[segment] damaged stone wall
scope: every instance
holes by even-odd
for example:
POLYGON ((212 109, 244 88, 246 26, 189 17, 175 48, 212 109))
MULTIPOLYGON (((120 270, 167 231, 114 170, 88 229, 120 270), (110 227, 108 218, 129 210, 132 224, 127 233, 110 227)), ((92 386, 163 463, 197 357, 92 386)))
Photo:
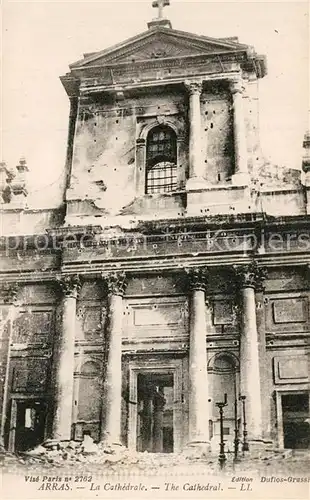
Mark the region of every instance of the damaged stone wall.
MULTIPOLYGON (((168 91, 162 94, 150 95, 117 101, 110 97, 104 97, 101 102, 81 105, 76 130, 73 159, 71 186, 67 193, 67 200, 82 199, 93 200, 96 206, 104 212, 114 214, 131 203, 136 198, 136 168, 144 169, 144 165, 137 165, 136 158, 136 142, 138 129, 144 121, 146 125, 151 121, 155 122, 158 116, 158 124, 167 117, 177 125, 180 120, 180 114, 184 113, 183 96, 168 91)), ((185 163, 184 151, 181 151, 180 164, 183 168, 185 163)))
POLYGON ((203 92, 201 99, 202 140, 203 148, 203 159, 205 163, 205 177, 208 183, 212 185, 227 183, 233 173, 234 164, 233 157, 234 146, 233 144, 232 121, 232 111, 231 98, 228 92, 222 89, 212 88, 211 90, 203 92))
MULTIPOLYGON (((13 410, 15 402, 20 400, 27 401, 35 401, 39 404, 43 404, 50 408, 52 387, 51 376, 53 345, 56 325, 57 295, 51 287, 44 285, 27 285, 20 290, 18 298, 20 304, 12 325, 11 350, 9 365, 8 391, 9 402, 6 418, 6 446, 10 446, 9 441, 9 429, 15 429, 17 417, 13 410)), ((51 423, 47 417, 45 423, 45 433, 48 434, 51 423)))

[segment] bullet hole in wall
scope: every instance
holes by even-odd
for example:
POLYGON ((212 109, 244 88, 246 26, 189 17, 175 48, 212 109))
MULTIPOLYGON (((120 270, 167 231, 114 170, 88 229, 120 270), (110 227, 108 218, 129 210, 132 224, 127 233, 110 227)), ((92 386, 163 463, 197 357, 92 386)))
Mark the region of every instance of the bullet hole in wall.
POLYGON ((119 120, 116 120, 116 124, 120 123, 119 122, 119 120))
POLYGON ((213 123, 211 122, 210 127, 212 130, 213 126, 213 123))
POLYGON ((205 115, 208 115, 208 111, 209 110, 205 111, 205 115))

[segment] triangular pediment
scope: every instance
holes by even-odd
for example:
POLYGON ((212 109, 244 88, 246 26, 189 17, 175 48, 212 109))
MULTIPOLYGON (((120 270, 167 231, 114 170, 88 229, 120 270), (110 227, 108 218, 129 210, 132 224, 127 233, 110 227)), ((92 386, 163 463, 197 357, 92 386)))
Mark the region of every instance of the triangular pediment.
POLYGON ((231 39, 228 40, 211 38, 192 34, 167 28, 158 28, 149 30, 137 36, 127 40, 122 43, 100 52, 85 55, 83 60, 78 61, 70 66, 72 69, 77 68, 86 68, 94 65, 99 66, 128 63, 158 59, 173 58, 191 56, 197 56, 207 54, 213 54, 225 52, 234 52, 247 49, 247 46, 231 39))

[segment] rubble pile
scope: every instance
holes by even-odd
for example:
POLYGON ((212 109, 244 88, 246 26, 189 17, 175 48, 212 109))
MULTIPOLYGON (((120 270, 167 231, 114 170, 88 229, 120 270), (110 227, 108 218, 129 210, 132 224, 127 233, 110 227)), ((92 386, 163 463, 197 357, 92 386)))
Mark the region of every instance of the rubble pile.
MULTIPOLYGON (((143 470, 153 475, 170 469, 182 473, 190 474, 199 470, 203 473, 207 471, 212 474, 220 471, 218 455, 198 454, 190 451, 181 453, 166 454, 143 452, 133 452, 122 446, 107 446, 102 443, 95 443, 90 436, 84 436, 84 441, 66 441, 58 442, 49 440, 29 451, 16 455, 0 449, 0 460, 5 467, 13 469, 22 465, 27 467, 37 466, 41 468, 60 467, 88 468, 93 469, 104 467, 107 472, 116 473, 128 471, 136 473, 143 470)), ((228 472, 233 471, 284 471, 294 472, 303 469, 308 470, 310 460, 309 453, 301 457, 292 455, 292 450, 285 450, 265 449, 258 452, 247 453, 239 458, 238 462, 233 461, 233 454, 228 454, 224 469, 228 472)))
POLYGON ((33 449, 24 453, 24 456, 53 464, 74 464, 78 463, 93 464, 112 464, 116 463, 123 464, 131 464, 135 463, 137 459, 132 452, 121 446, 106 446, 102 443, 95 444, 90 436, 85 436, 83 441, 65 441, 57 442, 49 440, 33 449))
POLYGON ((217 469, 217 459, 214 457, 203 457, 189 456, 186 454, 166 454, 143 452, 133 452, 122 446, 107 446, 102 443, 95 443, 90 436, 84 436, 84 441, 64 441, 58 442, 51 440, 47 440, 42 444, 31 450, 15 455, 5 451, 5 464, 10 466, 13 462, 27 465, 34 465, 52 467, 62 467, 66 465, 78 467, 102 465, 111 470, 129 469, 138 471, 145 470, 149 470, 154 472, 163 468, 180 467, 186 469, 189 463, 201 464, 205 468, 207 464, 209 470, 217 469))

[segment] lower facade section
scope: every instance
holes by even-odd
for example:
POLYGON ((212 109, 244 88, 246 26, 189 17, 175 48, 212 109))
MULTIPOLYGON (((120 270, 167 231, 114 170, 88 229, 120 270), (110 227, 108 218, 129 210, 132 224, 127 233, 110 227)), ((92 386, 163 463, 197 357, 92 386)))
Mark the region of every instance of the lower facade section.
MULTIPOLYGON (((177 453, 187 449, 191 445, 189 433, 189 359, 187 354, 155 354, 146 355, 122 355, 122 394, 120 411, 121 425, 120 444, 138 452, 161 453, 177 453)), ((240 389, 240 371, 238 355, 232 352, 226 351, 212 354, 208 361, 208 408, 202 407, 198 410, 209 416, 205 432, 211 453, 218 454, 221 438, 221 423, 218 403, 224 402, 222 426, 226 452, 234 454, 237 439, 240 453, 246 442, 251 449, 251 425, 247 418, 247 401, 242 400, 240 389)), ((309 419, 309 405, 310 391, 304 386, 286 386, 273 391, 270 396, 265 398, 265 404, 270 398, 269 421, 263 423, 266 429, 270 428, 269 434, 265 433, 262 440, 263 445, 301 450, 310 448, 309 419)), ((53 400, 47 396, 21 393, 17 394, 12 393, 9 400, 4 436, 5 447, 11 451, 21 452, 34 448, 51 437, 53 428, 53 400)), ((80 441, 84 439, 85 435, 90 435, 95 442, 99 442, 104 435, 102 376, 96 361, 87 361, 83 368, 84 372, 74 377, 74 393, 70 439, 80 441)))

